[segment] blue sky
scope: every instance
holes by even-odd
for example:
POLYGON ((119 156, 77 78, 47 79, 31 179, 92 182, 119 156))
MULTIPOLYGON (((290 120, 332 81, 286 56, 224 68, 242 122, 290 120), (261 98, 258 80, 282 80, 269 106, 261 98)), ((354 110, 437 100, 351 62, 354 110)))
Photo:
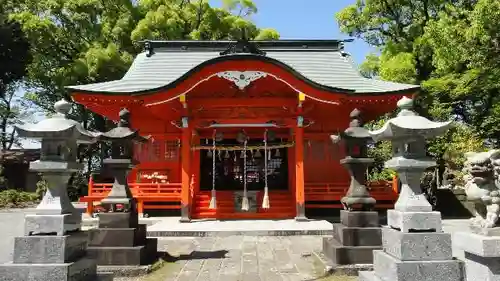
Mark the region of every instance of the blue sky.
MULTIPOLYGON (((275 28, 280 34, 282 39, 341 39, 350 38, 345 34, 341 33, 335 19, 335 14, 347 6, 356 2, 356 0, 253 0, 258 9, 258 13, 251 17, 258 27, 265 28, 275 28)), ((359 38, 352 42, 346 44, 346 49, 354 58, 357 64, 361 63, 369 52, 375 51, 359 38)), ((210 3, 215 6, 220 6, 223 0, 210 0, 210 3)))

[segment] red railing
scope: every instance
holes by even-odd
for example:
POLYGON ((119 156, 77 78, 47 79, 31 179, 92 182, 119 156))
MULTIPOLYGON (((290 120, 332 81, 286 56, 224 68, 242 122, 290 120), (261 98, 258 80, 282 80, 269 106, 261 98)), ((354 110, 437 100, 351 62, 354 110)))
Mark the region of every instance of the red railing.
MULTIPOLYGON (((306 208, 343 208, 339 201, 346 193, 349 187, 349 183, 305 183, 305 192, 306 208), (339 202, 334 204, 330 201, 339 202), (324 202, 326 203, 319 203, 324 202)), ((395 176, 392 181, 387 181, 371 182, 367 183, 367 187, 371 195, 378 201, 376 207, 380 209, 392 208, 398 196, 398 181, 395 176)))
MULTIPOLYGON (((130 188, 133 196, 136 200, 139 214, 143 214, 144 209, 180 209, 181 187, 181 183, 129 183, 130 188), (151 205, 143 204, 146 202, 179 202, 178 204, 168 205, 151 205)), ((87 202, 87 208, 86 212, 90 214, 94 213, 94 202, 100 201, 105 198, 111 189, 113 184, 109 183, 94 183, 92 177, 90 178, 88 186, 88 195, 80 198, 80 202, 87 202)))

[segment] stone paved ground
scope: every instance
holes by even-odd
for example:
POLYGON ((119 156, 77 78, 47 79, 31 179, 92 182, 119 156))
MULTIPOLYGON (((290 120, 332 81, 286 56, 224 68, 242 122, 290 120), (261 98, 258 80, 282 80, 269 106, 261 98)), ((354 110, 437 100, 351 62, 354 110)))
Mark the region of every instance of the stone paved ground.
POLYGON ((217 280, 226 281, 262 281, 285 281, 314 280, 322 274, 323 268, 322 257, 320 253, 322 237, 318 236, 294 236, 282 237, 276 236, 272 237, 254 236, 230 236, 225 237, 181 238, 160 238, 159 251, 166 251, 171 255, 167 259, 175 262, 175 266, 169 266, 170 272, 164 281, 213 281, 217 280))
MULTIPOLYGON (((168 273, 159 279, 153 279, 146 277, 143 281, 204 281, 217 280, 226 281, 239 280, 264 281, 318 280, 317 276, 322 274, 322 266, 318 252, 321 248, 321 236, 292 236, 284 237, 244 236, 225 237, 183 238, 179 237, 165 238, 160 239, 159 250, 166 251, 172 256, 170 260, 174 262, 167 265, 164 271, 168 273)), ((11 261, 14 237, 23 235, 23 223, 24 215, 34 210, 0 210, 0 263, 11 261)), ((444 220, 443 225, 446 232, 466 231, 467 220, 444 220)), ((134 279, 115 278, 115 281, 133 281, 134 279)), ((460 253, 454 249, 454 254, 459 257, 460 253)), ((344 281, 343 277, 332 280, 344 281)))

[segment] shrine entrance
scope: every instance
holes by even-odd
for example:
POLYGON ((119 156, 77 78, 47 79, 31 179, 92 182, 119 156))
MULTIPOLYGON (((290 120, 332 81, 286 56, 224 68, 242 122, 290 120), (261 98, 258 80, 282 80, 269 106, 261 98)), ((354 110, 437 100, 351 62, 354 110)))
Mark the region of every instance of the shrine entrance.
MULTIPOLYGON (((240 150, 236 149, 242 146, 236 139, 227 139, 217 142, 217 150, 203 150, 200 154, 200 189, 203 191, 211 190, 215 183, 215 190, 224 191, 243 191, 246 177, 246 188, 250 191, 260 191, 264 190, 266 179, 266 163, 267 165, 267 183, 269 190, 288 190, 289 185, 288 180, 288 157, 287 148, 278 148, 268 149, 266 154, 261 147, 263 143, 263 139, 248 139, 247 144, 248 148, 240 150)), ((213 140, 204 139, 203 143, 209 143, 213 140)), ((273 142, 268 144, 272 146, 273 142)))

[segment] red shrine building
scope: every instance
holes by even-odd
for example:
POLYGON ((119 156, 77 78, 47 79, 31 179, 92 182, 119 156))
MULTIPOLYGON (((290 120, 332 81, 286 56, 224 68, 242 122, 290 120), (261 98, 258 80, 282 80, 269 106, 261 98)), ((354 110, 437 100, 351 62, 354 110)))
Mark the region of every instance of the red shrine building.
MULTIPOLYGON (((139 214, 155 209, 180 209, 182 222, 200 218, 234 219, 285 218, 305 219, 305 208, 341 208, 340 199, 345 193, 350 183, 349 173, 338 162, 345 156, 341 143, 334 144, 329 137, 348 128, 350 112, 358 108, 365 122, 396 109, 396 102, 404 96, 411 96, 419 90, 419 86, 387 82, 363 77, 355 67, 349 54, 344 51, 344 42, 337 40, 303 40, 243 41, 145 41, 145 51, 138 55, 122 79, 113 81, 68 87, 75 102, 109 119, 117 120, 121 109, 126 108, 130 111, 132 127, 151 137, 148 142, 136 146, 135 157, 140 163, 129 173, 129 184, 138 203, 139 214)), ((390 183, 368 183, 373 197, 378 200, 377 208, 390 208, 397 198, 397 193, 390 183)), ((88 202, 88 212, 93 212, 93 202, 103 198, 112 185, 96 182, 92 178, 89 182, 89 194, 81 199, 88 202)))

